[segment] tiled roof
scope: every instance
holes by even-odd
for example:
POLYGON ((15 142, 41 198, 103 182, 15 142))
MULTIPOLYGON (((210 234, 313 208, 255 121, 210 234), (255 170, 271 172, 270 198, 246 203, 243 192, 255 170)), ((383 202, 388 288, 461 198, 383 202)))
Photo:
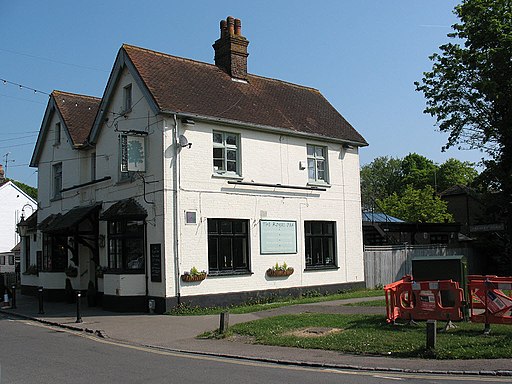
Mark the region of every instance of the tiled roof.
POLYGON ((228 74, 214 65, 177 57, 129 45, 122 45, 124 51, 153 97, 160 111, 225 120, 253 125, 276 128, 348 141, 360 145, 367 145, 365 140, 337 111, 321 94, 318 90, 277 80, 257 76, 249 74, 246 83, 232 80, 228 74))
POLYGON ((75 94, 58 91, 53 91, 52 95, 55 100, 55 104, 63 118, 71 138, 74 146, 78 146, 84 144, 90 132, 100 104, 101 99, 95 97, 75 94))

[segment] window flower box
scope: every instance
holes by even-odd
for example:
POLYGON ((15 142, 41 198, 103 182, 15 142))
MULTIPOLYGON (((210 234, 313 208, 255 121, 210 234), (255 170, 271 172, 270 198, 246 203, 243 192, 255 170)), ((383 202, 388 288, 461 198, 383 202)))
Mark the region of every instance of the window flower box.
POLYGON ((199 282, 203 280, 207 277, 207 275, 206 271, 198 271, 196 267, 192 267, 190 271, 191 272, 187 271, 182 275, 181 276, 181 280, 184 282, 199 282))
POLYGON ((289 276, 293 274, 294 270, 292 267, 288 267, 285 262, 283 265, 279 265, 277 262, 276 265, 271 268, 267 269, 266 274, 269 277, 285 277, 289 276))
POLYGON ((198 282, 204 280, 207 276, 207 274, 205 273, 200 273, 196 275, 186 274, 181 275, 181 280, 184 282, 198 282))

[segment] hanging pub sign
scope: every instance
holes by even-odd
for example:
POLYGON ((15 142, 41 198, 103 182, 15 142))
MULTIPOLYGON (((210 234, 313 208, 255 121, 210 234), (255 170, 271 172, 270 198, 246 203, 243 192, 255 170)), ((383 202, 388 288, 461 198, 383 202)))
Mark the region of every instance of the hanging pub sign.
POLYGON ((121 135, 120 139, 121 141, 121 172, 145 172, 145 137, 141 136, 121 135))

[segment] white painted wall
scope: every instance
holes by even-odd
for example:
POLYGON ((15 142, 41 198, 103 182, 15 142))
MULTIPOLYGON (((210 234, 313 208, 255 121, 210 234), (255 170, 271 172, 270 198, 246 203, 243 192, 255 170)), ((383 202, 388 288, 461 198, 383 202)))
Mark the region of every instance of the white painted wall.
MULTIPOLYGON (((194 266, 200 270, 208 270, 207 245, 207 218, 237 218, 250 220, 250 241, 251 275, 237 276, 211 276, 199 284, 180 283, 181 296, 291 287, 302 287, 360 281, 364 281, 359 181, 359 161, 357 149, 345 149, 339 144, 231 127, 224 127, 197 121, 194 126, 184 124, 179 131, 194 145, 190 148, 181 148, 179 158, 179 262, 180 274, 194 266), (299 170, 299 162, 307 160, 306 145, 312 144, 328 146, 329 185, 326 191, 311 191, 249 186, 236 186, 226 183, 231 179, 213 174, 212 157, 212 130, 219 130, 237 133, 241 139, 241 166, 243 180, 249 182, 303 186, 308 184, 307 169, 299 170), (304 221, 311 220, 334 221, 336 225, 337 270, 305 271, 304 234, 304 221), (297 254, 288 255, 261 255, 260 250, 259 219, 297 221, 297 254), (285 262, 295 269, 295 273, 286 279, 269 279, 264 272, 277 262, 281 264, 285 262), (184 218, 186 210, 197 211, 198 225, 186 225, 184 218)), ((168 231, 172 231, 172 216, 166 215, 166 225, 168 231)), ((168 295, 174 291, 173 280, 167 280, 168 295)), ((169 161, 166 178, 170 184, 172 165, 169 161)), ((170 192, 165 198, 170 207, 172 203, 170 192)))
POLYGON ((36 209, 37 204, 33 199, 11 182, 8 182, 0 186, 0 210, 1 214, 0 227, 0 252, 9 252, 20 240, 19 236, 16 231, 16 227, 21 218, 22 210, 25 206, 24 213, 26 218, 36 209))

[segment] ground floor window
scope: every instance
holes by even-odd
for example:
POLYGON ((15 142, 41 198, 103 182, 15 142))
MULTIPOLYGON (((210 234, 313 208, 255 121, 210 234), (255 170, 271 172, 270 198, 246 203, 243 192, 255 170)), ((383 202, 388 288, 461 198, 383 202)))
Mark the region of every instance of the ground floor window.
POLYGON ((209 272, 211 274, 249 271, 250 267, 249 258, 249 250, 248 233, 249 221, 238 219, 208 219, 208 250, 209 272))
POLYGON ((323 221, 305 221, 305 247, 306 269, 310 268, 311 269, 331 267, 336 267, 336 239, 335 222, 323 221))
POLYGON ((117 221, 108 221, 108 266, 110 269, 135 272, 143 272, 145 263, 144 250, 144 222, 140 220, 121 220, 117 221))
POLYGON ((42 257, 41 270, 47 272, 63 272, 68 265, 68 259, 67 236, 54 236, 47 234, 43 234, 43 252, 42 257))

